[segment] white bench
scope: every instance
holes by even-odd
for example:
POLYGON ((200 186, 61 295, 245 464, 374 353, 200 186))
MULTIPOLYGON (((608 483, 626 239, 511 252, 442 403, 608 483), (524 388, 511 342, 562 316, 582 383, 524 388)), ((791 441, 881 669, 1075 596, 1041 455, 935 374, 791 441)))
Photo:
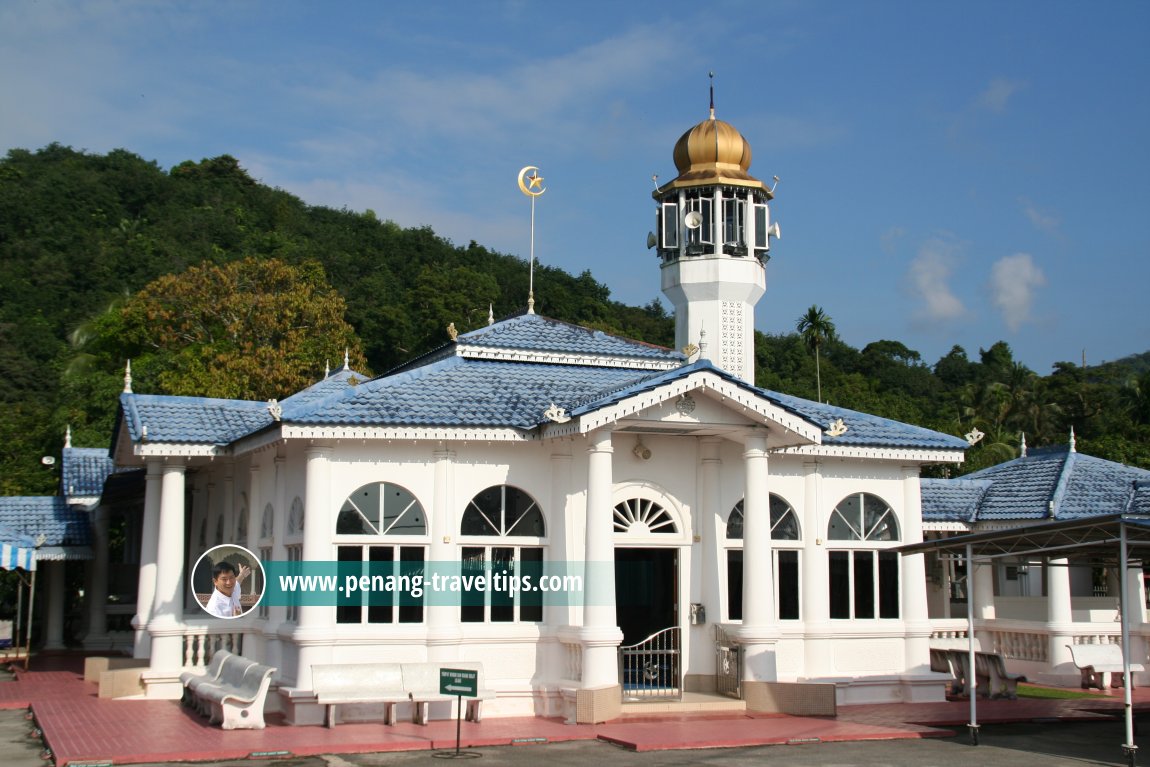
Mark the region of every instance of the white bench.
MULTIPOLYGON (((1093 687, 1106 690, 1109 686, 1120 686, 1124 670, 1121 646, 1116 644, 1072 644, 1067 646, 1071 652, 1073 663, 1081 671, 1081 688, 1086 689, 1093 687), (1110 685, 1107 684, 1107 674, 1112 674, 1110 685)), ((1130 662, 1130 672, 1140 672, 1145 670, 1143 664, 1130 662)), ((1133 678, 1129 687, 1134 688, 1133 678)))
POLYGON ((413 704, 413 722, 426 724, 428 716, 428 704, 432 702, 449 701, 456 699, 455 695, 440 693, 440 668, 451 668, 474 671, 477 675, 476 683, 477 692, 475 697, 466 697, 466 720, 476 722, 481 722, 481 700, 496 698, 496 692, 485 687, 483 668, 481 663, 471 662, 451 662, 446 665, 441 663, 431 664, 403 664, 404 687, 410 693, 413 704))
POLYGON ((204 673, 200 673, 193 671, 186 671, 181 673, 180 678, 183 688, 182 702, 186 705, 195 706, 196 702, 195 689, 202 684, 215 682, 219 679, 224 662, 230 657, 238 657, 225 650, 220 650, 213 654, 204 673))
POLYGON ((429 703, 453 700, 458 696, 440 693, 440 668, 455 668, 475 671, 477 675, 477 696, 466 700, 466 719, 476 722, 481 721, 481 700, 496 698, 496 692, 485 687, 482 665, 474 662, 450 662, 446 663, 403 663, 321 664, 312 666, 312 688, 318 703, 326 707, 325 722, 329 728, 336 725, 336 707, 341 704, 374 703, 383 704, 385 724, 395 724, 395 703, 412 702, 412 722, 427 725, 429 703))
POLYGON ((263 713, 267 692, 276 669, 230 653, 220 664, 218 677, 214 679, 202 678, 192 686, 194 680, 189 680, 188 686, 191 690, 192 701, 201 714, 209 715, 211 724, 220 724, 222 729, 263 729, 265 725, 263 713))
POLYGON ((326 707, 325 723, 330 728, 335 726, 337 706, 341 704, 379 703, 384 705, 384 723, 392 726, 395 722, 395 704, 410 701, 410 694, 404 689, 401 663, 368 663, 363 664, 332 664, 312 666, 312 687, 318 703, 326 707))

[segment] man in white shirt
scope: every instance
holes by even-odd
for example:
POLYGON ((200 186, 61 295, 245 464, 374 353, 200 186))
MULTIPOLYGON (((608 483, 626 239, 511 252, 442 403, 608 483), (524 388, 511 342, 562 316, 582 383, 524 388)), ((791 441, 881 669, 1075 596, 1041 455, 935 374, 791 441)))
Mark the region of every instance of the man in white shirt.
POLYGON ((241 601, 242 591, 241 583, 251 572, 250 567, 241 563, 238 573, 234 565, 225 561, 221 561, 214 566, 212 572, 214 590, 205 608, 210 614, 224 618, 234 618, 242 613, 241 601))

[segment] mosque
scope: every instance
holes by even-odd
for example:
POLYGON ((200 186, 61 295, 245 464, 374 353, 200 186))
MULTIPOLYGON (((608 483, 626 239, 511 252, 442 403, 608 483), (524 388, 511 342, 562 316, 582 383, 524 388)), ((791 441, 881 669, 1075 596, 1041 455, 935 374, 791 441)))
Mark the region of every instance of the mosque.
POLYGON ((925 555, 900 556, 895 548, 923 540, 922 466, 962 461, 967 442, 958 437, 755 387, 753 310, 765 290, 769 250, 778 230, 771 220, 772 189, 750 174, 751 145, 712 111, 673 147, 677 177, 654 191, 658 228, 652 236, 663 291, 675 308, 676 349, 661 348, 525 312, 454 337, 442 347, 373 379, 344 366, 278 403, 135 393, 127 379, 110 454, 115 470, 108 487, 135 475, 137 491, 106 492, 93 517, 89 646, 127 647, 142 664, 142 692, 150 697, 179 697, 179 674, 223 646, 278 669, 268 706, 296 724, 322 721, 310 680, 316 663, 481 661, 497 699, 488 702, 487 716, 536 714, 583 722, 614 719, 630 701, 727 692, 762 710, 791 695, 828 690, 833 703, 943 700, 946 678, 930 670, 931 606, 925 555), (582 576, 582 588, 552 599, 527 591, 417 600, 343 598, 337 605, 269 598, 272 584, 253 580, 265 598, 237 619, 221 620, 199 610, 192 570, 204 552, 220 544, 240 545, 259 557, 270 581, 278 563, 340 563, 415 571, 447 564, 521 574, 561 572, 582 576), (123 598, 118 625, 105 608, 113 573, 126 562, 138 577, 134 593, 123 598), (127 516, 132 536, 120 553, 108 553, 108 523, 127 516))

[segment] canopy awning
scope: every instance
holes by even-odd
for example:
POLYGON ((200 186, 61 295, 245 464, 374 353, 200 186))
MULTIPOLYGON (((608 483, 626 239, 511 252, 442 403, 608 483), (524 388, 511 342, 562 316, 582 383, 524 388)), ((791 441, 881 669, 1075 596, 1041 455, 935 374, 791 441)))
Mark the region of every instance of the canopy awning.
POLYGON ((16 533, 7 528, 0 527, 0 569, 12 570, 17 569, 32 571, 36 570, 37 555, 35 542, 30 537, 16 533))

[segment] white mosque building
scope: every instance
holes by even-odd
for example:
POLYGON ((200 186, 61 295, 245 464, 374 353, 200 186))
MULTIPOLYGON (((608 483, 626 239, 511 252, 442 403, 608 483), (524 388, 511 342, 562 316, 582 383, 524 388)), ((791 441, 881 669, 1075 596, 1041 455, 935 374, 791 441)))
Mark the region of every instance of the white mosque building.
MULTIPOLYGON (((374 379, 344 367, 284 401, 267 403, 124 392, 112 449, 116 467, 144 469, 139 578, 131 641, 148 697, 179 697, 179 674, 223 645, 278 669, 268 706, 296 724, 322 721, 310 682, 313 665, 337 662, 481 662, 498 698, 487 703, 487 716, 538 714, 585 722, 614 719, 632 699, 731 690, 754 708, 778 706, 791 690, 828 689, 838 703, 942 700, 946 678, 929 671, 928 579, 923 555, 899 556, 895 547, 923 540, 920 470, 927 464, 961 462, 967 442, 953 436, 754 387, 754 307, 765 290, 773 191, 748 173, 752 155, 746 139, 712 114, 685 133, 673 149, 678 177, 655 191, 659 227, 654 239, 663 291, 675 307, 677 350, 656 347, 525 312, 453 338, 447 345, 374 379), (584 577, 583 588, 556 599, 527 594, 385 603, 289 604, 269 598, 233 621, 211 618, 196 604, 190 573, 201 554, 219 543, 245 546, 268 566, 286 562, 396 563, 417 569, 451 562, 528 574, 554 568, 584 577), (646 663, 632 668, 628 648, 650 639, 646 663)), ((95 572, 107 571, 107 550, 95 552, 95 572)))

